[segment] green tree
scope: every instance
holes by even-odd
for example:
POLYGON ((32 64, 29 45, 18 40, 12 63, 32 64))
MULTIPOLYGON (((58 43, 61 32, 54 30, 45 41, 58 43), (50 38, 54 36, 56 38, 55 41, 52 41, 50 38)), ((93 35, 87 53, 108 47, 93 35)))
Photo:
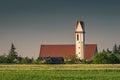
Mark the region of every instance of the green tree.
POLYGON ((112 53, 109 55, 110 63, 115 64, 116 64, 120 62, 118 58, 116 57, 114 53, 112 53))
POLYGON ((5 55, 1 55, 0 58, 0 63, 6 63, 7 61, 7 57, 5 55))
POLYGON ((93 63, 98 64, 109 64, 110 62, 108 55, 104 52, 101 52, 97 54, 93 59, 93 63))
POLYGON ((76 54, 75 54, 70 57, 72 58, 70 58, 73 63, 79 63, 80 61, 80 59, 78 59, 76 54))
POLYGON ((32 59, 28 58, 30 57, 25 57, 25 61, 26 60, 28 64, 32 63, 32 59))
POLYGON ((97 54, 93 59, 93 63, 98 64, 116 64, 120 62, 120 61, 116 55, 114 54, 116 53, 109 53, 109 54, 105 52, 101 52, 97 54))
POLYGON ((118 47, 118 52, 120 55, 120 44, 118 47))
POLYGON ((117 53, 118 51, 118 49, 116 43, 113 47, 113 53, 117 53))
POLYGON ((32 64, 40 64, 40 60, 38 59, 36 59, 32 58, 31 61, 32 59, 32 64))
POLYGON ((7 57, 7 63, 16 63, 17 59, 17 52, 14 50, 16 49, 13 43, 12 42, 11 48, 7 57))
POLYGON ((112 53, 112 50, 111 52, 108 48, 106 51, 108 53, 112 53))
POLYGON ((20 63, 23 64, 27 64, 27 60, 24 58, 23 57, 20 63))
POLYGON ((106 53, 106 50, 104 48, 102 52, 106 53))

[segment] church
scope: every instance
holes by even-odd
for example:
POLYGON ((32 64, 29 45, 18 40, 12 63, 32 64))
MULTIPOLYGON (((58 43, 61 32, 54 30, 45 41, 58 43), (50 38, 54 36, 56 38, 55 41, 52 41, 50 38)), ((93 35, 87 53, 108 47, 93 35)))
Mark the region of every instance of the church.
POLYGON ((70 56, 74 55, 78 56, 76 57, 82 60, 88 60, 92 58, 93 56, 97 54, 97 44, 85 44, 85 29, 84 22, 82 21, 77 21, 75 28, 75 44, 64 44, 56 45, 58 44, 54 45, 45 45, 47 44, 41 45, 40 49, 39 58, 55 57, 58 58, 56 57, 60 58, 58 57, 66 58, 70 58, 70 56))

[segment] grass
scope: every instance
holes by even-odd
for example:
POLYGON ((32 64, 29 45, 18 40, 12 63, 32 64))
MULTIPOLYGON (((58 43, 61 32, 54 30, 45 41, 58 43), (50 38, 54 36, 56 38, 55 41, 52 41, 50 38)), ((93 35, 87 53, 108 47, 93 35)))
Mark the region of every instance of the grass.
POLYGON ((5 65, 0 65, 0 71, 3 70, 120 70, 120 64, 66 64, 52 65, 54 64, 50 65, 32 65, 34 64, 29 65, 27 64, 28 65, 24 64, 20 65, 22 64, 17 64, 7 65, 3 64, 5 65))
POLYGON ((94 64, 66 64, 64 65, 0 65, 0 80, 119 80, 120 78, 120 64, 96 64, 98 65, 94 64))

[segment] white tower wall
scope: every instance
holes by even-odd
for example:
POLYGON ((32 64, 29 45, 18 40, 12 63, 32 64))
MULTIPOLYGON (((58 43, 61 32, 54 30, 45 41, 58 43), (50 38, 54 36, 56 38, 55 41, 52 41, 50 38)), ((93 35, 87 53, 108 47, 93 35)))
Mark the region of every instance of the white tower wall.
POLYGON ((78 58, 83 60, 84 58, 85 60, 85 31, 83 22, 77 21, 75 34, 76 38, 75 36, 76 46, 76 54, 78 58))

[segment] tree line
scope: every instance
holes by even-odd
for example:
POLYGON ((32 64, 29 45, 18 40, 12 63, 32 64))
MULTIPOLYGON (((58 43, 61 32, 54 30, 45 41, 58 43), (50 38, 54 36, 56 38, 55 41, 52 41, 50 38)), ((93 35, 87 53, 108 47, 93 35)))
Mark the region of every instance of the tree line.
POLYGON ((107 49, 105 50, 104 48, 102 52, 98 52, 92 59, 88 60, 83 60, 77 59, 77 56, 76 55, 72 55, 71 58, 72 59, 66 60, 65 59, 65 63, 77 63, 90 64, 119 64, 120 62, 120 45, 115 45, 117 44, 114 45, 112 50, 107 49))
POLYGON ((13 43, 11 44, 11 48, 8 54, 8 55, 3 54, 5 55, 0 55, 0 63, 9 64, 32 64, 30 63, 36 64, 40 62, 38 59, 31 58, 27 57, 24 57, 18 56, 18 52, 17 54, 16 49, 13 43))
POLYGON ((31 58, 27 57, 24 57, 18 56, 18 52, 17 54, 16 49, 13 43, 12 42, 10 50, 8 54, 9 55, 0 55, 0 64, 52 64, 57 63, 58 60, 58 63, 71 64, 77 64, 81 63, 86 64, 119 64, 120 62, 120 44, 118 47, 116 44, 114 45, 112 50, 107 49, 102 51, 102 52, 97 53, 92 59, 88 60, 82 60, 78 59, 76 55, 73 55, 69 58, 71 59, 68 59, 64 58, 65 59, 59 58, 53 58, 49 57, 45 59, 42 59, 42 60, 38 58, 38 59, 31 58))
POLYGON ((93 59, 93 61, 92 59, 93 63, 100 64, 116 64, 120 63, 120 45, 115 45, 117 44, 114 45, 112 50, 106 49, 105 51, 103 48, 103 51, 98 53, 93 59))

